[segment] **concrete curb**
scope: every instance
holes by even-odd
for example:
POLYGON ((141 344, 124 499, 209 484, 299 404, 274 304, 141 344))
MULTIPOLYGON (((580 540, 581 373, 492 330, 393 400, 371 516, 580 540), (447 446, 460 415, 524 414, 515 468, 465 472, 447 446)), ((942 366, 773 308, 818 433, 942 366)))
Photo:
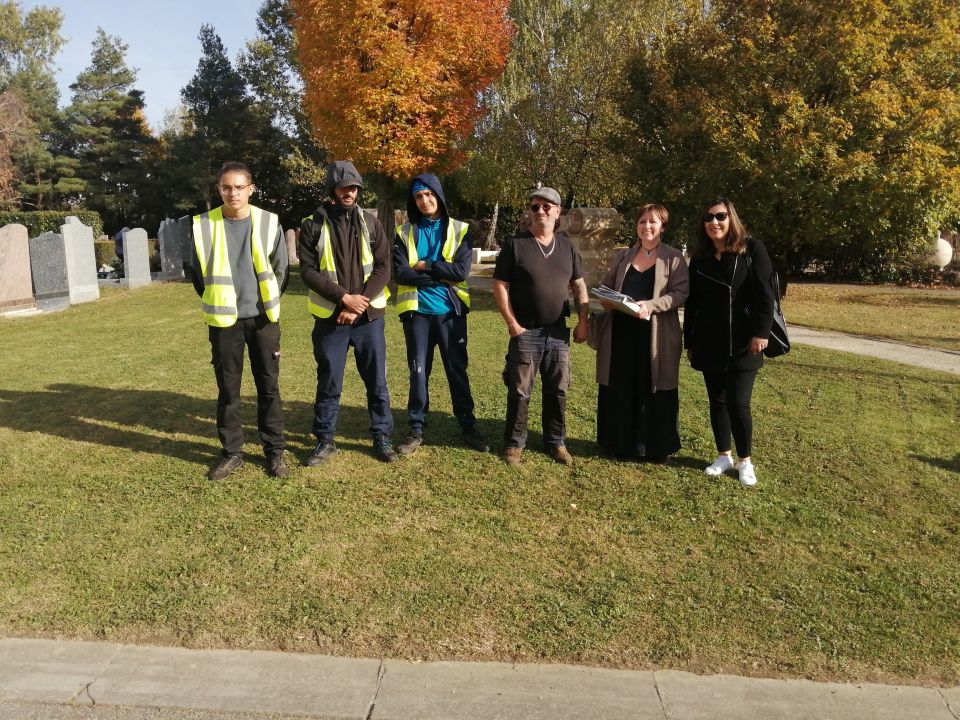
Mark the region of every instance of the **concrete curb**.
POLYGON ((0 714, 5 720, 170 718, 299 717, 351 720, 494 720, 499 719, 562 720, 588 718, 647 720, 694 720, 718 718, 806 720, 899 720, 903 718, 959 720, 953 709, 960 708, 960 688, 945 689, 696 675, 677 671, 628 671, 558 665, 514 665, 502 663, 433 662, 344 658, 258 651, 201 650, 48 640, 0 639, 0 714))

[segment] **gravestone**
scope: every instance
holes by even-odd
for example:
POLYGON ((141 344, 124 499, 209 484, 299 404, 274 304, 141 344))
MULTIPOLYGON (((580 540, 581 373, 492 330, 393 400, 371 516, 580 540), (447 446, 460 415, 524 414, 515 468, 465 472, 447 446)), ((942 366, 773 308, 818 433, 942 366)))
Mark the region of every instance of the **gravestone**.
POLYGON ((34 308, 28 233, 27 228, 19 224, 11 224, 0 228, 0 311, 4 312, 34 308))
POLYGON ((71 304, 75 304, 98 300, 100 295, 97 274, 96 256, 92 228, 85 225, 76 216, 68 216, 60 229, 64 241, 67 267, 68 290, 71 304))
POLYGON ((299 265, 299 260, 297 254, 297 231, 293 229, 289 229, 285 231, 284 238, 286 243, 288 255, 288 261, 290 265, 299 265))
POLYGON ((617 233, 622 219, 620 215, 615 209, 605 208, 574 208, 563 214, 558 221, 556 229, 566 232, 580 252, 583 263, 584 277, 588 287, 596 286, 607 272, 618 245, 617 233))
POLYGON ((184 278, 184 272, 179 227, 177 221, 169 218, 162 221, 158 230, 158 242, 162 273, 163 278, 169 280, 179 280, 184 278))
POLYGON ((121 282, 121 287, 129 289, 149 285, 151 281, 149 258, 149 245, 146 231, 140 227, 125 232, 124 237, 124 277, 121 282))
POLYGON ((35 301, 38 309, 46 312, 65 309, 70 306, 66 253, 63 236, 52 232, 48 232, 29 240, 30 259, 35 301))
POLYGON ((193 264, 195 257, 195 252, 192 235, 192 216, 183 216, 177 220, 180 246, 182 260, 185 273, 189 273, 189 269, 193 264))

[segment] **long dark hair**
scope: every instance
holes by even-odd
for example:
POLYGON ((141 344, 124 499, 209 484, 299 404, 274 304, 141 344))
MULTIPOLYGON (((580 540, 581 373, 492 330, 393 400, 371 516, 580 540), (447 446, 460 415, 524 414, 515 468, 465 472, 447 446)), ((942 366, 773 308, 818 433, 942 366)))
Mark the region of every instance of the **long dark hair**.
POLYGON ((728 233, 726 237, 726 251, 741 254, 745 253, 747 249, 747 241, 750 237, 749 233, 741 221, 733 203, 728 198, 720 196, 712 200, 705 205, 703 211, 698 219, 698 226, 697 237, 699 241, 698 255, 705 257, 714 254, 716 250, 712 241, 707 234, 702 216, 710 208, 717 205, 723 205, 728 214, 729 224, 728 233))

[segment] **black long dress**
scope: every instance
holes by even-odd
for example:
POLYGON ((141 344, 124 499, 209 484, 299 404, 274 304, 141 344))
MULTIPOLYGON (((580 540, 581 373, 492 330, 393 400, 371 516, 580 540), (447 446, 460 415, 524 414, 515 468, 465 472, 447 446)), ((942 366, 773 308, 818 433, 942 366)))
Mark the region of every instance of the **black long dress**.
MULTIPOLYGON (((678 389, 651 391, 650 343, 651 339, 651 322, 614 311, 612 321, 612 342, 608 386, 599 385, 597 429, 599 445, 606 451, 619 457, 661 460, 681 449, 678 425, 679 397, 678 389)), ((631 265, 625 276, 621 291, 635 300, 652 300, 655 274, 654 266, 641 273, 631 265)))

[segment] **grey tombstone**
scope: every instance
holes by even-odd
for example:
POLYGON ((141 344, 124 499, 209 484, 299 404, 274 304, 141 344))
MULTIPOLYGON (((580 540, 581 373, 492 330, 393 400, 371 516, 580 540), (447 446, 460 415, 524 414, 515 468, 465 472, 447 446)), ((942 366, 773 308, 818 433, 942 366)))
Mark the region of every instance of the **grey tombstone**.
POLYGON ((158 230, 158 244, 163 278, 169 280, 181 280, 184 276, 179 227, 177 221, 168 218, 163 220, 158 230))
POLYGON ((96 256, 92 228, 85 225, 76 216, 68 216, 60 229, 64 241, 67 266, 68 292, 71 304, 75 304, 98 300, 100 296, 97 274, 96 256))
POLYGON ((288 255, 288 261, 290 265, 299 265, 299 260, 297 254, 297 231, 293 229, 289 229, 285 231, 284 238, 286 243, 288 255))
POLYGON ((28 233, 27 228, 19 224, 11 224, 0 228, 0 312, 5 312, 34 308, 28 233))
POLYGON ((183 216, 176 221, 177 223, 181 254, 183 266, 185 273, 192 266, 195 255, 193 244, 192 231, 192 216, 183 216))
POLYGON ((66 309, 70 304, 69 289, 68 285, 66 252, 63 237, 59 234, 48 232, 29 240, 30 259, 35 301, 38 308, 45 312, 66 309))
POLYGON ((124 271, 125 275, 120 286, 129 289, 149 285, 151 280, 149 261, 149 246, 146 229, 136 228, 126 232, 124 236, 124 271))

